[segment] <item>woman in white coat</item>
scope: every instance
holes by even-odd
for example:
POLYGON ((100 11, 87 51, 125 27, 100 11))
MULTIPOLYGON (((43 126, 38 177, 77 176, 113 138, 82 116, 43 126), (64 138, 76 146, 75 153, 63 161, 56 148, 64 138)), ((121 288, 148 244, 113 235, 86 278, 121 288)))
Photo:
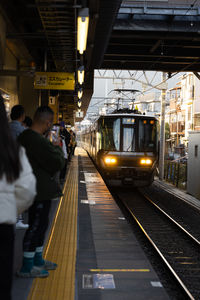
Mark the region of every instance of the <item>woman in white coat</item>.
POLYGON ((14 226, 16 222, 17 214, 21 213, 29 207, 33 202, 36 192, 36 181, 30 165, 26 156, 24 148, 18 146, 12 137, 9 126, 4 104, 3 99, 0 94, 0 244, 0 262, 1 270, 0 291, 1 299, 7 300, 11 300, 11 292, 13 272, 14 237, 14 226))

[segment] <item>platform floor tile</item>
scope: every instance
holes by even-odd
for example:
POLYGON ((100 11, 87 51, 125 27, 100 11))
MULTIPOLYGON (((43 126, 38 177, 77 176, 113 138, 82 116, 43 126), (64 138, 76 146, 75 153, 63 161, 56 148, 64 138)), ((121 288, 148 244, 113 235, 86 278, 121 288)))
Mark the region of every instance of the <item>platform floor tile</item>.
POLYGON ((81 151, 79 161, 79 182, 81 186, 81 193, 79 189, 79 226, 80 238, 78 242, 78 250, 76 271, 77 281, 77 295, 76 299, 81 300, 130 300, 134 299, 139 300, 147 299, 158 300, 170 300, 162 286, 155 288, 150 282, 160 282, 150 263, 141 248, 128 223, 114 200, 103 180, 91 161, 83 151, 81 151), (87 200, 87 204, 81 201, 82 199, 87 200), (103 276, 108 276, 107 283, 103 276), (84 234, 85 227, 88 230, 84 234))
POLYGON ((77 210, 78 188, 78 159, 76 155, 73 158, 68 172, 64 189, 64 195, 61 199, 56 216, 54 220, 45 252, 45 258, 58 264, 58 268, 54 271, 49 271, 50 274, 48 278, 44 279, 35 279, 31 291, 27 300, 73 300, 75 292, 75 264, 76 258, 77 236, 77 210))

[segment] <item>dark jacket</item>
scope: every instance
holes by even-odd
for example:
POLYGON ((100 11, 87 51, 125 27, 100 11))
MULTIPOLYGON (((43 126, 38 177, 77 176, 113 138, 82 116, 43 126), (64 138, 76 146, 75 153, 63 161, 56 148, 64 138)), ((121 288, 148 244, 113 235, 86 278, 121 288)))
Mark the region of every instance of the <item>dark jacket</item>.
POLYGON ((66 146, 67 153, 69 153, 69 145, 71 137, 70 133, 64 128, 65 129, 60 130, 60 135, 64 137, 66 146))
POLYGON ((37 180, 37 194, 35 200, 38 201, 42 201, 49 200, 53 198, 57 195, 58 189, 58 185, 53 177, 57 171, 61 170, 64 166, 65 161, 62 150, 59 146, 54 146, 50 141, 45 138, 40 134, 30 129, 27 129, 18 137, 18 141, 25 147, 28 158, 33 170, 37 180))

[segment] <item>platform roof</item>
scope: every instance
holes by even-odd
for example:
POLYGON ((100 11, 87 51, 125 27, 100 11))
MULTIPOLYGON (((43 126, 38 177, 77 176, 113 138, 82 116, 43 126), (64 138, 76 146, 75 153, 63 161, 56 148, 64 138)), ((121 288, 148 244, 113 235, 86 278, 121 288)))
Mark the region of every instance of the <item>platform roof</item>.
POLYGON ((199 53, 200 47, 200 9, 198 1, 175 1, 137 1, 127 0, 122 2, 120 9, 118 13, 104 58, 101 68, 108 69, 150 70, 171 72, 186 71, 194 71, 196 72, 200 70, 200 57, 199 53))
MULTIPOLYGON (((156 70, 169 72, 188 71, 198 72, 200 68, 200 12, 198 1, 188 0, 136 1, 128 0, 30 0, 0 0, 0 11, 7 21, 7 43, 15 54, 20 60, 22 68, 27 66, 23 64, 23 58, 36 61, 37 70, 44 70, 45 56, 47 60, 47 71, 54 71, 75 72, 80 64, 84 63, 86 71, 86 77, 84 85, 83 110, 86 111, 93 92, 93 69, 100 69, 156 70), (80 7, 89 7, 90 21, 87 48, 83 58, 78 55, 76 49, 76 17, 80 7)), ((73 104, 76 92, 61 92, 64 110, 68 104, 68 113, 72 115, 74 108, 73 104)))
MULTIPOLYGON (((84 88, 84 97, 83 102, 85 105, 84 110, 86 110, 93 92, 93 71, 96 64, 102 61, 105 50, 112 30, 113 24, 120 6, 121 0, 48 0, 2 0, 0 3, 0 13, 5 17, 7 28, 7 43, 14 54, 19 60, 21 69, 27 69, 27 60, 36 62, 36 70, 43 71, 75 72, 81 63, 85 64, 86 74, 84 88), (76 49, 76 43, 77 27, 76 22, 78 9, 83 7, 89 7, 89 12, 90 18, 87 47, 84 57, 80 57, 76 49), (45 57, 46 59, 46 68, 45 65, 45 57)), ((61 94, 64 108, 69 102, 71 109, 67 112, 72 115, 74 110, 73 103, 76 92, 72 92, 62 91, 61 94)), ((3 74, 7 74, 5 69, 3 74)))

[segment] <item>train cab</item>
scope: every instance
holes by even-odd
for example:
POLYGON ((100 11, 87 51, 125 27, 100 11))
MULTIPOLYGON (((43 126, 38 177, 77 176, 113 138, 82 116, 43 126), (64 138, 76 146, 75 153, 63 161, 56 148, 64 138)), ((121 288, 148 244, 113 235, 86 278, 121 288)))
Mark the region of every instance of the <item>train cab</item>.
POLYGON ((89 132, 90 136, 87 140, 91 144, 87 146, 87 150, 93 159, 95 161, 106 180, 118 180, 124 184, 131 184, 134 186, 146 186, 151 184, 153 180, 158 158, 157 122, 156 118, 137 114, 109 114, 111 115, 101 116, 96 123, 95 128, 89 132))

